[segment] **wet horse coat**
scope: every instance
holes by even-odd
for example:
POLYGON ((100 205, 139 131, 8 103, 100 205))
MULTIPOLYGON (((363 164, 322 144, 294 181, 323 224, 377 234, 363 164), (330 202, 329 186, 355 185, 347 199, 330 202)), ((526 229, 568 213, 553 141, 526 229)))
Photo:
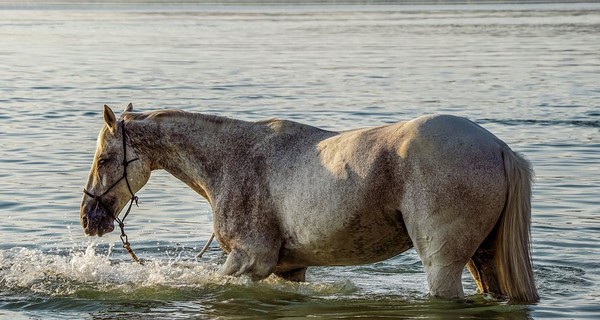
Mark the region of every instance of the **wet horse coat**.
MULTIPOLYGON (((229 256, 220 271, 224 274, 262 279, 273 273, 290 280, 304 281, 307 266, 364 264, 384 260, 399 254, 414 246, 423 263, 431 295, 447 298, 463 297, 461 273, 467 263, 480 291, 508 297, 516 301, 532 302, 538 299, 533 279, 529 254, 530 192, 531 173, 527 162, 491 133, 467 119, 448 115, 428 115, 409 121, 372 128, 333 132, 290 121, 280 120, 249 122, 180 111, 160 111, 148 113, 134 113, 131 104, 119 120, 107 106, 104 113, 106 125, 100 133, 95 157, 86 188, 95 194, 101 194, 119 175, 118 165, 110 159, 120 159, 122 131, 117 121, 125 121, 128 145, 139 160, 129 165, 129 181, 135 192, 149 180, 151 170, 165 169, 208 200, 213 210, 215 237, 229 256)), ((105 195, 107 206, 99 206, 94 199, 84 195, 81 211, 85 232, 93 236, 112 231, 112 219, 126 204, 129 193, 123 182, 105 195)))

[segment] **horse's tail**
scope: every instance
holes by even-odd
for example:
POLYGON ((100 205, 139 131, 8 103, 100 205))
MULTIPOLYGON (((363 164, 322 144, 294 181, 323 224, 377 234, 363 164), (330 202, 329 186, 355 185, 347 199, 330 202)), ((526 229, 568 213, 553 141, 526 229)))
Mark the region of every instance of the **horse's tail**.
POLYGON ((534 281, 530 253, 531 198, 531 186, 533 178, 533 172, 528 161, 505 146, 503 150, 504 167, 507 183, 507 197, 503 211, 497 226, 496 251, 494 262, 498 284, 503 295, 508 296, 511 300, 525 302, 537 302, 539 298, 534 281))

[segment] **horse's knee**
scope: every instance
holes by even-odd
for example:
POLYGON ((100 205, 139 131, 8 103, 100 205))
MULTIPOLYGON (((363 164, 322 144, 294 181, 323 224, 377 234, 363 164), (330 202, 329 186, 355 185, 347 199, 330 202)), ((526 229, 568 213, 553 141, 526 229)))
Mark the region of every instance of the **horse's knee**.
POLYGON ((221 274, 235 276, 241 276, 246 275, 256 281, 261 280, 269 276, 274 271, 276 263, 272 258, 265 256, 249 254, 246 252, 238 249, 234 249, 229 254, 226 261, 219 271, 221 274))
POLYGON ((226 260, 219 270, 219 274, 220 273, 224 275, 229 275, 234 276, 238 275, 244 264, 243 259, 244 261, 244 253, 237 250, 232 250, 228 255, 226 260))

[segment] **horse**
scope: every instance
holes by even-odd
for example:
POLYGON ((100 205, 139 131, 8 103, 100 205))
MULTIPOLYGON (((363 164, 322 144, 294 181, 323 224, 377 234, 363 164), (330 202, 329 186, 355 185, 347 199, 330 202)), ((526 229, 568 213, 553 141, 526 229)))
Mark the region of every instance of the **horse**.
POLYGON ((446 299, 465 299, 460 275, 466 266, 474 278, 478 292, 520 303, 533 303, 539 300, 533 276, 530 252, 531 196, 532 170, 528 161, 487 130, 471 121, 458 116, 438 114, 421 116, 415 119, 381 126, 339 132, 329 131, 292 121, 273 119, 253 122, 178 110, 163 110, 139 113, 129 104, 118 119, 106 104, 103 111, 104 124, 98 136, 96 149, 81 205, 80 218, 86 235, 101 236, 112 231, 120 213, 129 202, 128 214, 137 191, 146 184, 153 170, 165 170, 205 198, 212 208, 214 235, 228 257, 218 271, 224 275, 249 277, 258 281, 273 274, 289 281, 304 281, 308 266, 341 266, 373 263, 391 258, 414 247, 423 265, 430 296, 446 299))

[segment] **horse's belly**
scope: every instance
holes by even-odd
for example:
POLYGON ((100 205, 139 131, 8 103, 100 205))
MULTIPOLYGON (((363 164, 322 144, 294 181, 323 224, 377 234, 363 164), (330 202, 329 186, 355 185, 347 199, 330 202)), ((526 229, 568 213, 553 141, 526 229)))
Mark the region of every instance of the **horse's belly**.
POLYGON ((287 264, 296 266, 325 265, 349 265, 371 263, 384 260, 400 254, 412 247, 412 242, 407 233, 399 211, 393 210, 394 212, 388 212, 381 214, 381 212, 358 214, 351 218, 340 221, 324 221, 320 224, 305 225, 294 233, 296 235, 285 244, 279 264, 287 264))

